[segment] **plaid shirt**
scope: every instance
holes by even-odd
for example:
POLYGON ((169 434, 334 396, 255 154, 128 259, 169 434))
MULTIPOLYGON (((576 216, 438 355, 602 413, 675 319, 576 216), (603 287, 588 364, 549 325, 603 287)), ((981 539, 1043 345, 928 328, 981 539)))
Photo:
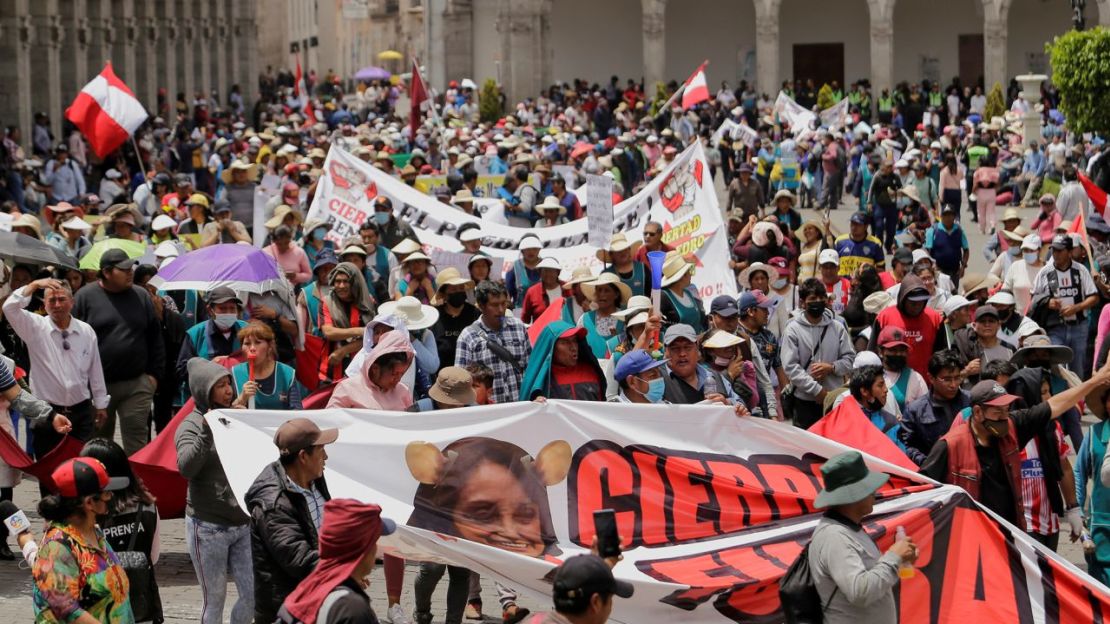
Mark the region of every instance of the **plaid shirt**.
POLYGON ((526 326, 516 318, 504 316, 500 330, 496 331, 486 326, 480 318, 464 329, 458 338, 455 365, 464 367, 471 363, 478 363, 489 367, 493 373, 494 385, 491 398, 496 403, 507 403, 519 400, 522 375, 509 364, 497 357, 488 347, 487 338, 502 345, 514 356, 521 367, 521 371, 527 368, 531 347, 526 326))

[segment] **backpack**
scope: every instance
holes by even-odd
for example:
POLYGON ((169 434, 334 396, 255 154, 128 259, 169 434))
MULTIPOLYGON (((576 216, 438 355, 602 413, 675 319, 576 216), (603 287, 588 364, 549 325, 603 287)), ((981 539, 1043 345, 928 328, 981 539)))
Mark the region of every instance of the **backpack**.
POLYGON ((824 612, 840 587, 835 587, 827 602, 822 603, 813 576, 809 559, 809 551, 810 543, 807 543, 797 558, 784 574, 779 583, 779 595, 782 606, 784 621, 788 624, 819 624, 823 622, 824 612))

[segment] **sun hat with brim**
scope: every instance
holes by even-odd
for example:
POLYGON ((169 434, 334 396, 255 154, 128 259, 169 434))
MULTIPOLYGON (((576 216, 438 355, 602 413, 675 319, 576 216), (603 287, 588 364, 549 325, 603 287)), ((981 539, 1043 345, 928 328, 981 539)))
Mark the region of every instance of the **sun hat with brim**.
POLYGON ((163 214, 156 216, 151 225, 151 230, 156 232, 157 231, 169 228, 174 228, 177 224, 172 217, 163 214))
POLYGON ((235 160, 222 172, 221 177, 224 183, 231 183, 233 171, 246 171, 248 181, 254 181, 257 171, 257 165, 240 160, 235 160))
POLYGON ((611 254, 629 249, 634 255, 642 245, 642 241, 636 240, 629 240, 623 232, 612 235, 608 248, 598 250, 596 254, 601 261, 607 263, 611 262, 611 254))
POLYGON ((966 296, 979 290, 991 288, 999 282, 998 278, 990 274, 969 273, 961 280, 962 294, 966 296))
POLYGON ((621 303, 626 302, 632 297, 631 288, 622 282, 618 275, 611 273, 603 273, 591 282, 582 283, 581 288, 584 295, 591 301, 595 301, 596 289, 600 285, 609 285, 617 288, 621 296, 621 303))
POLYGON ((200 193, 194 193, 186 200, 185 205, 197 205, 201 206, 205 208, 209 208, 210 204, 208 198, 204 194, 200 193))
POLYGON ((518 242, 518 250, 539 249, 543 249, 543 244, 535 235, 526 235, 518 242))
POLYGON ((548 269, 552 270, 561 271, 562 267, 559 262, 555 259, 550 257, 546 257, 541 259, 541 260, 536 267, 537 270, 542 269, 548 269))
POLYGON ((856 503, 873 494, 889 481, 890 475, 870 470, 866 465, 862 455, 857 451, 849 451, 830 458, 820 469, 825 487, 818 493, 813 506, 819 508, 856 503))
POLYGON ((295 223, 299 224, 303 222, 303 218, 299 211, 295 210, 291 207, 283 204, 275 208, 274 214, 269 220, 265 222, 265 227, 271 231, 282 225, 287 216, 293 215, 295 223))
POLYGON ((41 239, 41 223, 36 215, 25 213, 14 219, 9 226, 12 228, 25 227, 33 230, 35 238, 41 239))
POLYGON ((913 185, 909 185, 902 188, 899 192, 904 196, 909 198, 916 203, 921 203, 921 198, 917 188, 913 185))
POLYGON ((652 309, 652 303, 649 297, 641 295, 634 295, 624 302, 625 308, 617 312, 613 313, 613 317, 623 321, 638 314, 652 309))
POLYGON ((53 205, 48 205, 47 209, 55 213, 63 213, 72 212, 76 210, 74 206, 68 202, 63 201, 53 205))
POLYGON ((92 230, 92 226, 83 219, 75 216, 62 223, 61 227, 64 229, 78 230, 87 232, 92 230))
POLYGON ((864 310, 869 314, 877 314, 894 303, 894 297, 888 292, 881 290, 868 295, 863 301, 864 310))
POLYGON ((663 267, 663 276, 661 283, 661 287, 667 287, 679 281, 689 272, 693 270, 694 264, 678 253, 672 253, 666 260, 663 267))
POLYGON ((824 237, 827 234, 824 226, 821 222, 814 220, 806 220, 795 230, 795 234, 800 240, 805 241, 804 232, 807 227, 813 227, 818 230, 820 237, 824 237))
POLYGON ((1107 420, 1107 415, 1105 404, 1106 393, 1110 393, 1110 388, 1099 386, 1095 386, 1086 396, 1084 400, 1086 406, 1095 416, 1101 420, 1107 420))
POLYGON ((1047 353, 1051 364, 1066 364, 1072 361, 1073 351, 1070 347, 1052 344, 1048 336, 1037 334, 1025 337, 1021 347, 1011 356, 1010 361, 1020 368, 1026 366, 1028 357, 1034 352, 1047 353))
POLYGON ((391 250, 394 254, 411 254, 422 250, 422 246, 411 239, 406 238, 397 243, 391 250))
POLYGON ((773 266, 760 262, 756 262, 745 268, 740 274, 738 280, 741 286, 746 289, 751 289, 750 278, 754 272, 763 271, 770 280, 774 276, 778 277, 778 270, 773 266))
POLYGON ((341 258, 346 255, 351 254, 355 254, 360 255, 364 257, 368 255, 366 251, 361 245, 353 244, 348 245, 336 254, 341 258))
POLYGON ((446 267, 440 271, 436 277, 435 282, 437 292, 448 286, 459 285, 463 285, 469 288, 473 288, 474 284, 472 280, 463 277, 457 268, 453 267, 446 267))
POLYGON ((110 477, 104 465, 97 459, 90 457, 77 457, 68 460, 59 465, 53 472, 51 477, 59 494, 63 497, 70 498, 79 498, 95 495, 105 491, 113 491, 125 488, 131 483, 127 477, 110 477))
POLYGON ((1001 234, 1009 241, 1015 243, 1020 243, 1024 240, 1025 236, 1022 232, 1016 230, 1016 229, 1012 231, 1010 230, 1001 230, 1001 234))
POLYGON ((541 203, 534 205, 534 211, 538 213, 542 214, 548 210, 557 210, 561 216, 566 214, 566 208, 560 204, 558 199, 553 195, 549 195, 541 203))
POLYGON ((468 268, 476 262, 483 261, 487 262, 492 269, 493 262, 493 258, 483 253, 478 252, 472 255, 469 259, 467 264, 468 268))
POLYGON ((458 407, 476 404, 476 399, 471 374, 464 368, 456 366, 443 367, 438 373, 435 382, 428 391, 428 396, 438 403, 458 407))
POLYGON ((950 317, 961 309, 970 306, 971 303, 968 299, 961 295, 953 295, 946 300, 942 308, 942 311, 945 317, 950 317))
POLYGON ((415 330, 426 329, 434 325, 439 317, 439 311, 433 306, 421 304, 415 297, 407 296, 395 301, 385 302, 378 307, 378 314, 384 316, 392 314, 402 320, 408 330, 415 330))
POLYGON ((459 235, 460 242, 471 242, 477 240, 482 240, 483 234, 479 228, 475 227, 462 231, 459 235))
POLYGON ((701 347, 713 349, 727 348, 741 344, 746 341, 735 334, 722 330, 713 330, 710 334, 702 343, 701 347))
POLYGON ((1010 207, 1005 210, 1000 220, 1002 222, 1016 220, 1020 221, 1021 217, 1016 208, 1010 207))
POLYGON ((796 201, 796 197, 789 189, 781 189, 774 195, 773 199, 773 203, 777 203, 778 200, 784 198, 789 200, 792 204, 796 201))
POLYGON ((452 204, 469 203, 474 203, 475 198, 470 190, 466 188, 462 188, 453 195, 450 200, 452 204))
POLYGON ((406 256, 404 260, 401 261, 402 266, 409 262, 416 260, 423 260, 431 262, 431 258, 419 250, 406 256))
POLYGON ((648 313, 644 311, 640 311, 629 319, 625 321, 626 328, 630 328, 636 326, 646 324, 649 319, 648 313))
POLYGON ((574 269, 571 274, 571 277, 565 284, 568 288, 575 284, 581 284, 591 282, 596 279, 589 268, 585 266, 579 266, 574 269))

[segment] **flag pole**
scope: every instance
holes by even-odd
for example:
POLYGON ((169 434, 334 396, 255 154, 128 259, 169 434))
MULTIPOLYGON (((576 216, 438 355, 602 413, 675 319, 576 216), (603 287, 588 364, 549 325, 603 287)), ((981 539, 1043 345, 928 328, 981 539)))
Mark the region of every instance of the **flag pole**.
MULTIPOLYGON (((129 138, 133 147, 138 162, 143 175, 144 184, 145 184, 152 198, 154 197, 154 189, 148 177, 143 158, 141 149, 139 147, 134 137, 133 133, 129 138)), ((142 208, 140 206, 140 213, 142 212, 142 208)))

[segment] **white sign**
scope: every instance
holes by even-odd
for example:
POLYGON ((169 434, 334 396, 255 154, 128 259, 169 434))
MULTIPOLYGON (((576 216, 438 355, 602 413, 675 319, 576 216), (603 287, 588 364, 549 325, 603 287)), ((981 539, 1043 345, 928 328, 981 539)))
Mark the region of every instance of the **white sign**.
POLYGON ((343 17, 346 19, 368 19, 370 14, 369 0, 344 0, 343 5, 343 17))
POLYGON ((849 101, 847 97, 844 97, 835 105, 825 110, 820 112, 820 119, 822 126, 826 126, 832 129, 837 129, 845 127, 848 123, 849 119, 849 101))
POLYGON ((811 128, 812 124, 817 120, 817 116, 811 111, 804 108, 784 92, 780 91, 774 105, 773 112, 779 116, 780 120, 785 121, 790 125, 795 134, 802 130, 811 128))
POLYGON ((587 215, 589 244, 600 249, 607 249, 613 232, 613 179, 603 175, 592 175, 587 175, 587 215))
MULTIPOLYGON (((433 249, 429 255, 437 272, 441 272, 444 268, 451 267, 456 268, 462 276, 469 276, 469 262, 473 255, 465 252, 448 251, 441 249, 433 249)), ((504 269, 504 258, 492 258, 491 263, 490 276, 496 276, 503 275, 504 269)))
MULTIPOLYGON (((614 206, 612 233, 623 232, 630 240, 642 239, 642 227, 649 220, 661 223, 664 228, 664 242, 684 254, 694 254, 699 265, 692 282, 707 307, 716 295, 737 295, 736 277, 728 266, 729 248, 715 189, 701 144, 695 143, 674 159, 670 165, 633 196, 614 206)), ((328 154, 307 219, 322 219, 332 225, 327 236, 338 244, 349 236, 357 234, 359 225, 372 213, 372 201, 379 195, 389 197, 393 203, 395 216, 412 226, 421 242, 430 251, 437 249, 455 251, 460 248, 455 234, 462 224, 475 221, 473 217, 426 195, 334 145, 328 154)), ((544 246, 544 255, 555 258, 568 272, 579 266, 590 266, 596 275, 603 267, 590 246, 587 219, 580 219, 554 227, 533 229, 482 221, 483 251, 509 265, 519 257, 518 243, 526 235, 536 236, 544 246)))

